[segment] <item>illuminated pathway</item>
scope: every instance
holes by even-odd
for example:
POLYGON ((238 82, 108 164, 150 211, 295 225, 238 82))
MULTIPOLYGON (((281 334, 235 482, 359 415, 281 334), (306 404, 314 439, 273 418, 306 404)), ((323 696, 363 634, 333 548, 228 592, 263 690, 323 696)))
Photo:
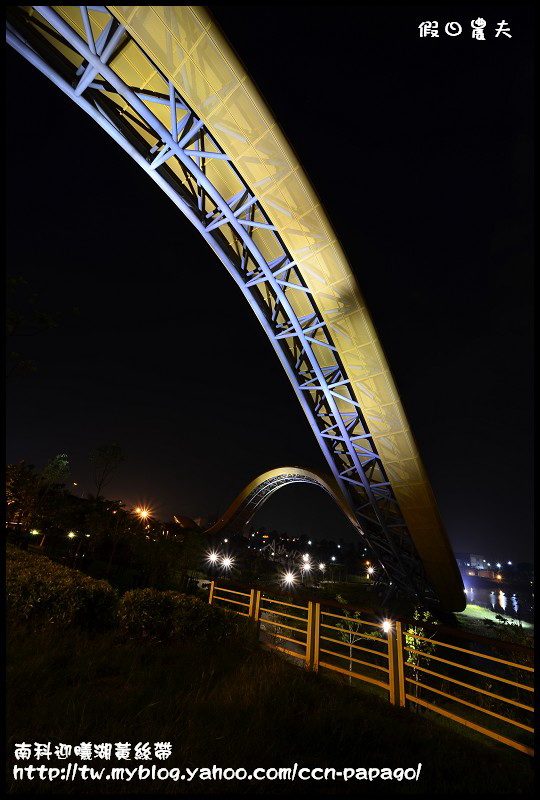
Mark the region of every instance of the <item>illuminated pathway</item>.
MULTIPOLYGON (((224 37, 205 9, 187 6, 143 7, 32 7, 8 7, 7 41, 95 120, 154 180, 212 247, 238 285, 259 320, 285 370, 361 534, 397 590, 455 611, 464 609, 465 599, 461 578, 387 364, 357 282, 314 191, 272 115, 224 37)), ((335 147, 322 148, 320 158, 337 159, 335 147)), ((208 290, 210 275, 201 279, 201 293, 208 290)), ((301 78, 291 75, 290 92, 301 78)))

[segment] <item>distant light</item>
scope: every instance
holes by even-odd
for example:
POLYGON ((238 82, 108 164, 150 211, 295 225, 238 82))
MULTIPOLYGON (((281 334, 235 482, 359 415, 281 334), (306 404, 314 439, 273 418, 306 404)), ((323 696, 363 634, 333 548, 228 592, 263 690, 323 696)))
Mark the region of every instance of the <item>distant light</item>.
POLYGON ((85 534, 86 538, 90 538, 90 534, 86 534, 86 536, 85 534))
POLYGON ((512 562, 510 561, 506 562, 509 564, 507 565, 512 565, 512 562))
POLYGON ((73 486, 78 486, 78 483, 74 482, 73 481, 73 486))
POLYGON ((503 577, 499 574, 497 574, 496 577, 497 580, 501 580, 502 578, 503 577))
POLYGON ((339 544, 338 543, 337 548, 340 548, 342 546, 339 544))
POLYGON ((312 545, 312 541, 310 540, 308 540, 308 545, 312 545))
POLYGON ((497 563, 496 565, 499 570, 501 567, 501 563, 497 563))
POLYGON ((319 565, 319 570, 322 570, 320 571, 324 572, 326 568, 324 563, 321 562, 319 565))
POLYGON ((227 556, 222 559, 221 563, 222 565, 225 569, 229 569, 232 565, 234 560, 230 557, 227 556))
POLYGON ((307 562, 304 562, 302 566, 302 570, 306 572, 309 572, 311 569, 311 563, 307 562))
POLYGON ((217 552, 213 551, 209 553, 208 554, 207 559, 211 564, 215 564, 218 561, 219 555, 217 552))
POLYGON ((373 574, 374 570, 374 569, 371 565, 369 568, 368 566, 367 572, 369 575, 373 574))
POLYGON ((40 532, 36 529, 34 529, 30 531, 31 535, 39 535, 40 532))
POLYGON ((333 557, 332 555, 331 560, 334 561, 336 560, 334 555, 333 557))
POLYGON ((68 538, 72 539, 76 537, 76 534, 73 532, 69 532, 68 534, 68 538))
POLYGON ((224 541, 224 543, 228 543, 228 538, 226 538, 222 541, 224 541))
POLYGON ((386 620, 384 620, 382 624, 383 631, 386 633, 388 633, 392 626, 390 621, 386 620))
POLYGON ((308 562, 309 560, 309 554, 306 553, 305 555, 304 553, 302 557, 304 562, 308 562))

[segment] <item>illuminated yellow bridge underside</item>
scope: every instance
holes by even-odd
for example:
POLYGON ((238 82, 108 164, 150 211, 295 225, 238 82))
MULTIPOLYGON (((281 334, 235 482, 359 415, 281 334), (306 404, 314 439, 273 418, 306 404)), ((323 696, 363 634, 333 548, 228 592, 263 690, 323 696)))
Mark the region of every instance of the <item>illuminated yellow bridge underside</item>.
MULTIPOLYGON (((290 250, 328 325, 364 412, 406 522, 429 577, 441 595, 454 597, 453 605, 463 606, 463 590, 455 559, 442 525, 435 500, 375 329, 355 277, 326 215, 296 156, 258 90, 210 15, 201 7, 124 7, 108 7, 171 80, 180 87, 185 98, 199 114, 250 185, 256 187, 257 195, 290 250)), ((286 90, 294 94, 295 75, 286 90)), ((223 185, 221 195, 230 196, 233 192, 223 185)))
MULTIPOLYGON (((233 198, 239 191, 234 171, 251 190, 289 252, 330 334, 348 381, 362 412, 381 463, 428 579, 444 607, 457 610, 464 608, 463 584, 428 481, 379 340, 353 272, 317 196, 263 98, 209 13, 203 7, 177 6, 112 6, 87 8, 95 40, 103 28, 101 9, 106 10, 125 27, 132 40, 114 55, 114 71, 127 86, 157 96, 163 93, 163 75, 174 85, 229 159, 209 158, 205 173, 223 198, 233 198)), ((132 115, 127 102, 105 89, 103 96, 110 96, 136 129, 137 135, 155 149, 156 135, 132 115)), ((40 22, 39 33, 70 62, 80 64, 80 56, 40 22)), ((80 7, 52 7, 85 40, 85 32, 80 7)), ((311 308, 304 291, 288 291, 287 298, 298 320, 306 317, 311 308)), ((254 229, 252 239, 268 263, 276 257, 264 226, 254 229)), ((164 127, 171 128, 169 105, 154 102, 151 111, 164 127)), ((351 407, 336 389, 332 398, 343 421, 351 407)), ((291 75, 285 92, 301 91, 301 76, 291 75)), ((172 159, 166 165, 183 182, 187 179, 181 166, 172 159)), ((313 346, 323 370, 326 356, 321 344, 315 340, 313 346)), ((49 7, 19 7, 38 19, 49 7)), ((370 265, 355 265, 358 276, 370 265)))

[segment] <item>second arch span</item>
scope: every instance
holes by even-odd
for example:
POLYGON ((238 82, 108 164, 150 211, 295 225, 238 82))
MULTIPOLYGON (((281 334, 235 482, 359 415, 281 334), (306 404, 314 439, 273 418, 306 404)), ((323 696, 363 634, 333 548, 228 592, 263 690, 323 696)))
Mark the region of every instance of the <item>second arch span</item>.
POLYGON ((296 483, 310 484, 319 487, 329 495, 358 532, 361 532, 358 521, 350 509, 337 483, 332 477, 316 471, 291 466, 273 469, 263 473, 251 481, 239 494, 216 523, 206 530, 207 534, 216 534, 228 529, 239 531, 246 526, 255 514, 275 492, 284 487, 296 483))

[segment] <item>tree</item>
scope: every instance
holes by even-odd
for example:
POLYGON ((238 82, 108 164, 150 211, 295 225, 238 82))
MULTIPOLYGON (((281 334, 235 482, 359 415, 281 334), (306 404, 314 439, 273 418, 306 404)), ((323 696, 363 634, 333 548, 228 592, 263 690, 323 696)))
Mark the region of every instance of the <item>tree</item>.
POLYGON ((90 460, 93 467, 93 479, 96 486, 96 500, 99 499, 101 492, 110 481, 112 475, 117 468, 119 464, 125 460, 123 452, 120 446, 116 444, 104 444, 91 451, 90 456, 90 460))
POLYGON ((53 487, 60 488, 63 481, 69 473, 69 462, 66 454, 58 454, 44 467, 40 473, 36 473, 34 465, 27 465, 24 460, 15 465, 8 465, 6 489, 8 509, 8 513, 13 521, 17 521, 23 530, 38 524, 42 514, 44 501, 53 487))
MULTIPOLYGON (((428 665, 430 661, 429 656, 435 653, 437 645, 431 641, 436 634, 434 632, 430 638, 422 626, 409 626, 405 634, 406 647, 412 649, 408 651, 407 659, 407 663, 412 665, 414 678, 414 693, 417 698, 421 693, 418 682, 426 678, 420 674, 422 665, 420 660, 423 659, 423 665, 428 665)), ((416 607, 413 615, 413 619, 418 622, 425 622, 433 624, 438 624, 429 610, 416 607)), ((414 710, 419 712, 420 706, 415 703, 414 710)))
MULTIPOLYGON (((36 473, 34 465, 27 465, 24 460, 15 465, 8 465, 7 470, 6 490, 7 512, 6 516, 9 520, 18 524, 19 533, 27 532, 45 522, 47 528, 58 527, 58 514, 63 510, 63 502, 58 502, 63 486, 62 481, 66 478, 69 472, 69 462, 66 454, 58 454, 44 467, 40 473, 36 473)), ((40 543, 44 545, 46 533, 44 534, 40 543)))
MULTIPOLYGON (((342 630, 341 637, 345 643, 349 645, 349 671, 353 673, 353 647, 360 639, 364 639, 368 635, 362 629, 361 614, 356 610, 352 615, 346 608, 342 608, 342 615, 347 618, 347 622, 339 622, 335 625, 342 630)), ((341 595, 337 595, 336 600, 345 607, 348 601, 341 595)), ((349 683, 352 684, 352 676, 349 676, 349 683)))

